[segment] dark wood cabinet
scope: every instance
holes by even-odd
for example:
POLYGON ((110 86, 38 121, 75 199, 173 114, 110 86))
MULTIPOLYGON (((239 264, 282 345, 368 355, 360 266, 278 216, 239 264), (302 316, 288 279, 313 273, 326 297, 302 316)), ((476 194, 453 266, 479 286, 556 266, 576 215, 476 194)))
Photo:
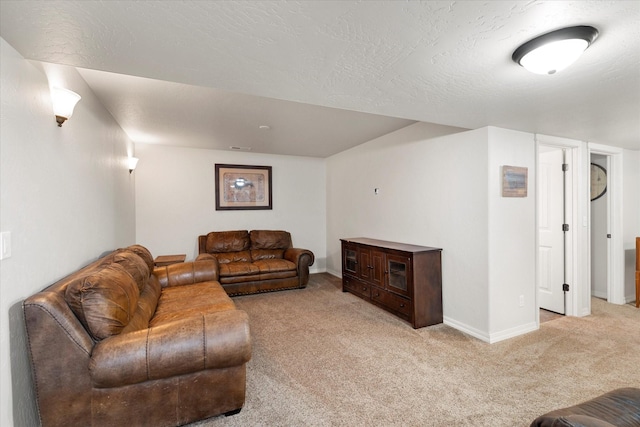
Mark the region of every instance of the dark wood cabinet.
POLYGON ((441 249, 365 238, 353 238, 351 239, 342 239, 342 261, 343 291, 352 293, 396 315, 412 324, 415 329, 443 322, 442 305, 441 249))

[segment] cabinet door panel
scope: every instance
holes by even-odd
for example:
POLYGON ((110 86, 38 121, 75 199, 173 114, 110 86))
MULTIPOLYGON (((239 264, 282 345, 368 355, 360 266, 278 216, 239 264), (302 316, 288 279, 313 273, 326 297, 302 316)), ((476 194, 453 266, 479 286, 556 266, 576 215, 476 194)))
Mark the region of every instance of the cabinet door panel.
POLYGON ((358 261, 357 250, 355 247, 348 245, 344 245, 343 250, 343 271, 346 273, 356 275, 358 274, 358 261))
POLYGON ((408 297, 412 297, 411 266, 411 261, 410 257, 405 257, 391 254, 387 254, 386 259, 386 267, 385 271, 386 277, 386 289, 388 290, 408 297))
POLYGON ((371 261, 371 250, 359 248, 358 253, 360 263, 359 268, 360 278, 366 280, 370 280, 372 272, 373 267, 371 261))
POLYGON ((372 266, 370 279, 373 284, 384 288, 384 253, 380 251, 373 250, 371 254, 371 264, 372 266))

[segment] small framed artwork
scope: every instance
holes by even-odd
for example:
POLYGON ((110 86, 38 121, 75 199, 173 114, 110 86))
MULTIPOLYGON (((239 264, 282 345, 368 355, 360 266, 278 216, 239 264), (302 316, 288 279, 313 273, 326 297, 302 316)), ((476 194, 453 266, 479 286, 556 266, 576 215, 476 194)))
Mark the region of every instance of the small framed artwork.
POLYGON ((527 197, 528 169, 525 167, 508 166, 504 165, 502 168, 502 197, 527 197))
POLYGON ((272 166, 266 166, 236 165, 225 164, 215 164, 215 186, 216 210, 272 210, 272 176, 271 178, 272 166))

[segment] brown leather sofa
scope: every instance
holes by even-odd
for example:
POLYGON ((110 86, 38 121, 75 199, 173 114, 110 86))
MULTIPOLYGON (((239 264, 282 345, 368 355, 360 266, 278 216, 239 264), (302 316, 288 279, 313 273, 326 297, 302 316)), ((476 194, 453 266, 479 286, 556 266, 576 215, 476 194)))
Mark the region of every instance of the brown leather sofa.
POLYGON ((293 248, 290 233, 285 231, 265 230, 238 230, 234 231, 211 232, 198 237, 199 254, 196 260, 211 260, 217 263, 219 274, 219 280, 226 292, 232 296, 287 289, 303 288, 307 285, 309 277, 309 267, 314 263, 314 254, 310 251, 305 249, 293 248))
POLYGON ((577 405, 552 411, 539 417, 533 421, 530 427, 640 427, 640 388, 619 388, 577 405))
POLYGON ((134 245, 111 253, 26 299, 23 305, 34 384, 42 426, 176 426, 217 415, 238 413, 245 401, 246 365, 252 354, 247 314, 237 309, 218 281, 217 263, 210 261, 190 262, 155 268, 152 256, 145 247, 134 245))

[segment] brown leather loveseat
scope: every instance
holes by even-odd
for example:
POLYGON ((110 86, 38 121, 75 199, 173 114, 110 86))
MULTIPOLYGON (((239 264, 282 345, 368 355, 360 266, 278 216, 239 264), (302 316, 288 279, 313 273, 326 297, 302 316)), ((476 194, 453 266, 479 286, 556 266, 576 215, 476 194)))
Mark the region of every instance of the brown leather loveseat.
POLYGON ((240 295, 294 288, 303 288, 307 285, 309 277, 309 267, 314 263, 314 254, 310 251, 305 249, 293 248, 290 233, 285 231, 265 230, 238 230, 234 231, 211 232, 198 237, 199 253, 197 260, 214 260, 218 267, 220 283, 229 295, 240 295))
POLYGON ((190 262, 155 268, 152 256, 146 248, 135 245, 111 253, 26 299, 23 306, 28 336, 28 343, 39 414, 43 426, 177 426, 216 415, 238 413, 245 401, 246 365, 252 354, 247 314, 237 309, 219 283, 216 263, 209 261, 190 262))

